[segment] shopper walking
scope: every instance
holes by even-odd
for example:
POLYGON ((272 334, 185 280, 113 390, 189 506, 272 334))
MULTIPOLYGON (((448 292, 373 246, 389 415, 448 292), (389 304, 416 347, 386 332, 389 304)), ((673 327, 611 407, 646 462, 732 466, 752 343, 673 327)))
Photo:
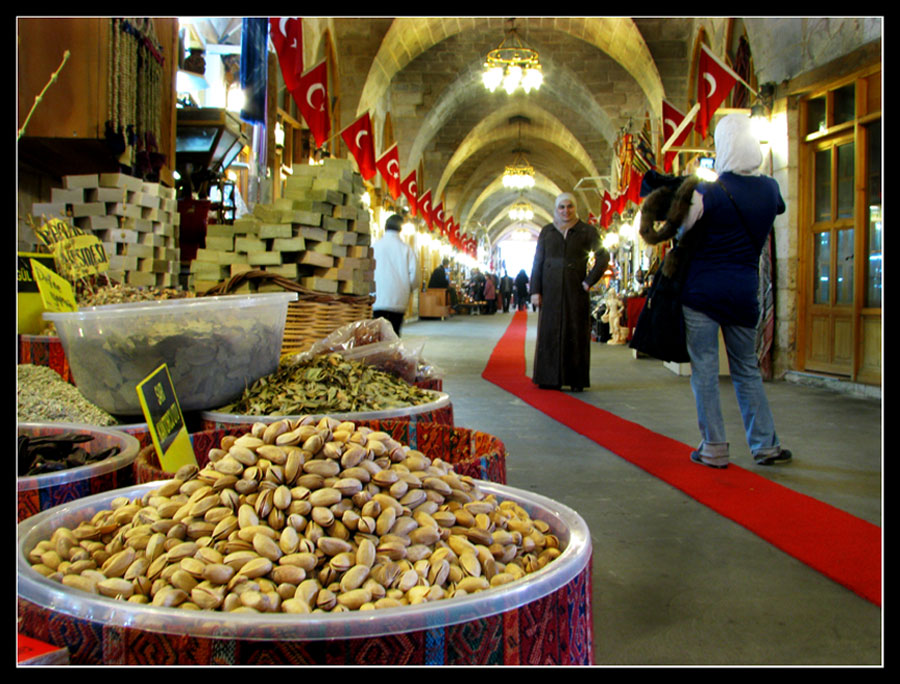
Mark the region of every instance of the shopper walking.
POLYGON ((417 277, 417 261, 414 251, 399 237, 402 226, 402 217, 394 213, 386 220, 384 236, 374 245, 375 271, 375 301, 373 305, 373 318, 385 318, 390 322, 395 332, 399 336, 411 292, 416 287, 417 277))
POLYGON ((514 282, 515 294, 515 305, 517 310, 522 311, 526 311, 528 300, 528 293, 529 279, 525 270, 521 269, 517 275, 514 282))
POLYGON ((721 119, 715 129, 716 169, 718 181, 700 183, 694 193, 689 214, 682 228, 685 240, 698 236, 688 269, 682 297, 688 351, 691 361, 691 385, 695 399, 702 442, 690 456, 694 462, 717 468, 728 467, 729 449, 720 403, 719 388, 718 332, 721 328, 728 357, 730 375, 736 393, 748 445, 757 465, 767 465, 791 461, 792 453, 780 444, 762 381, 755 348, 757 323, 759 318, 758 273, 760 253, 777 215, 786 209, 776 180, 759 172, 762 153, 747 116, 732 114, 721 119))
POLYGON ((499 289, 503 312, 505 313, 509 312, 510 305, 513 288, 513 280, 504 269, 503 275, 500 280, 500 284, 499 289))
POLYGON ((539 309, 536 345, 533 366, 533 382, 546 389, 559 389, 565 385, 578 392, 590 385, 590 307, 589 290, 603 275, 609 260, 609 253, 600 246, 600 237, 597 229, 578 218, 574 195, 564 192, 555 199, 554 222, 543 227, 537 241, 531 277, 531 303, 539 309), (594 255, 595 262, 589 273, 587 267, 589 255, 594 255))
POLYGON ((489 272, 485 274, 484 295, 484 299, 486 303, 486 314, 491 314, 495 313, 496 309, 495 296, 496 298, 496 289, 493 275, 489 272))

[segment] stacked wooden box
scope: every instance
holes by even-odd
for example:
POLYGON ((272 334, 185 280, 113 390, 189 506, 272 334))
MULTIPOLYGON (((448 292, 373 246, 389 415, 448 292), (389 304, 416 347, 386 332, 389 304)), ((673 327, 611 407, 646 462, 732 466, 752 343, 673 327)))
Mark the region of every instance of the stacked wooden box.
POLYGON ((63 188, 52 188, 50 203, 33 203, 32 213, 37 221, 62 218, 90 235, 98 237, 103 244, 109 260, 108 278, 134 286, 177 287, 180 268, 180 255, 178 236, 180 220, 174 189, 119 173, 102 173, 63 176, 63 188))
MULTIPOLYGON (((205 247, 199 249, 191 267, 190 289, 201 292, 243 271, 262 270, 288 278, 311 290, 335 294, 368 295, 374 288, 374 262, 371 244, 369 213, 360 200, 364 187, 361 177, 346 159, 326 159, 321 166, 296 165, 286 183, 284 196, 269 204, 255 206, 251 214, 236 219, 232 225, 211 224, 207 226, 205 247)), ((267 287, 246 281, 240 289, 260 291, 267 287)))

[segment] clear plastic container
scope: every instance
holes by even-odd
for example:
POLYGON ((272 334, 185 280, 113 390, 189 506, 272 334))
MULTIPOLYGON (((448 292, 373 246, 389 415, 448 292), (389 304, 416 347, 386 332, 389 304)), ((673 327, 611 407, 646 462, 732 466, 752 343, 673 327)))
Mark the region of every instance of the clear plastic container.
POLYGON ((125 496, 134 499, 164 484, 157 481, 83 499, 42 513, 19 524, 17 554, 18 596, 34 604, 77 619, 159 633, 221 639, 303 641, 367 638, 438 628, 501 614, 550 595, 571 582, 588 568, 591 556, 590 532, 584 520, 573 510, 557 502, 533 493, 481 480, 478 487, 486 494, 495 494, 499 499, 517 501, 534 519, 545 520, 560 540, 561 555, 539 570, 509 584, 465 596, 397 608, 332 613, 290 614, 283 613, 257 614, 183 610, 130 603, 74 590, 42 576, 30 567, 26 555, 40 540, 49 538, 58 526, 74 527, 80 522, 107 508, 113 497, 125 496))
POLYGON ((245 388, 277 368, 289 302, 297 299, 297 293, 285 292, 162 300, 90 307, 74 312, 44 313, 44 318, 54 323, 66 354, 75 384, 89 401, 117 416, 142 416, 136 386, 163 363, 167 364, 182 411, 202 410, 221 406, 238 397, 245 388))
POLYGON ((19 423, 17 427, 18 435, 43 436, 58 435, 71 432, 90 435, 93 439, 81 445, 88 453, 95 453, 116 446, 120 448, 118 454, 93 463, 54 472, 17 478, 17 487, 19 502, 19 520, 37 513, 56 504, 132 484, 134 480, 132 467, 140 448, 140 443, 135 437, 115 429, 74 423, 19 423))

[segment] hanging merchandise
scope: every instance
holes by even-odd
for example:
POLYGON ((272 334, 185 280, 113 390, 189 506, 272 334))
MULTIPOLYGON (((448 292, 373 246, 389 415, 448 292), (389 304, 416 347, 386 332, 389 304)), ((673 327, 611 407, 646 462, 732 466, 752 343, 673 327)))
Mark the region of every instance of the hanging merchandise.
POLYGON ((107 118, 104 135, 110 152, 125 166, 134 167, 135 176, 154 178, 167 159, 157 151, 157 141, 161 139, 161 126, 162 88, 164 60, 161 47, 157 39, 153 19, 115 18, 110 20, 108 51, 110 60, 108 83, 107 118))
POLYGON ((263 18, 243 18, 241 49, 241 86, 245 94, 245 101, 240 113, 241 119, 250 123, 266 125, 266 110, 268 67, 268 21, 263 18))

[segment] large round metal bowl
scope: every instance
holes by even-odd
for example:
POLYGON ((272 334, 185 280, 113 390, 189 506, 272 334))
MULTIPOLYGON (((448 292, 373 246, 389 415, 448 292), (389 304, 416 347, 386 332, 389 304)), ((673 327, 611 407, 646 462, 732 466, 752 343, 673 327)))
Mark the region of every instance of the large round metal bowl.
POLYGON ((318 419, 327 416, 338 419, 356 422, 378 420, 407 420, 413 422, 431 422, 453 426, 453 410, 449 395, 440 391, 424 390, 434 396, 433 400, 423 404, 380 410, 342 413, 330 411, 326 414, 274 415, 263 416, 232 414, 213 411, 203 411, 200 415, 203 429, 213 429, 237 427, 251 427, 256 422, 271 423, 286 419, 295 420, 305 417, 309 417, 318 419))
POLYGON ((277 368, 289 301, 297 299, 297 293, 284 292, 145 301, 83 308, 73 312, 44 312, 44 318, 54 322, 76 385, 88 400, 116 416, 141 416, 142 410, 135 387, 163 363, 167 364, 182 411, 202 410, 223 405, 240 395, 245 388, 277 368))
MULTIPOLYGON (((478 482, 483 492, 520 503, 534 519, 545 520, 559 539, 562 554, 543 568, 510 584, 466 596, 398 608, 338 613, 286 614, 242 614, 162 608, 126 602, 72 590, 35 572, 27 561, 27 552, 61 525, 72 527, 107 507, 114 497, 138 497, 161 485, 157 481, 83 499, 34 516, 18 525, 17 562, 19 607, 23 629, 31 636, 74 649, 73 662, 108 662, 136 663, 148 658, 160 660, 144 664, 202 663, 206 660, 223 663, 276 662, 310 665, 318 653, 331 664, 344 657, 370 663, 372 648, 381 664, 400 664, 378 644, 388 644, 391 634, 404 644, 403 663, 441 661, 422 653, 410 653, 437 639, 476 639, 466 633, 490 631, 492 641, 503 640, 502 650, 512 643, 509 630, 515 630, 516 648, 499 656, 500 662, 589 664, 592 657, 591 636, 590 584, 591 541, 587 525, 574 510, 540 495, 493 483, 478 482), (112 656, 105 639, 118 639, 131 643, 135 653, 112 656), (545 622, 536 646, 525 648, 535 631, 534 620, 545 622), (179 651, 178 644, 205 652, 207 656, 179 651), (167 646, 161 649, 145 643, 163 638, 167 646), (76 634, 74 644, 60 643, 76 634), (534 608, 526 619, 520 610, 534 608)), ((445 647, 442 664, 477 664, 488 656, 471 652, 473 645, 461 643, 449 658, 445 647)))
POLYGON ((135 437, 115 429, 75 423, 17 423, 17 435, 44 436, 58 435, 71 432, 90 435, 93 439, 82 446, 91 454, 116 446, 120 449, 116 455, 85 465, 49 473, 17 477, 18 507, 18 520, 22 520, 52 507, 90 495, 134 484, 133 463, 138 455, 140 444, 135 437))

